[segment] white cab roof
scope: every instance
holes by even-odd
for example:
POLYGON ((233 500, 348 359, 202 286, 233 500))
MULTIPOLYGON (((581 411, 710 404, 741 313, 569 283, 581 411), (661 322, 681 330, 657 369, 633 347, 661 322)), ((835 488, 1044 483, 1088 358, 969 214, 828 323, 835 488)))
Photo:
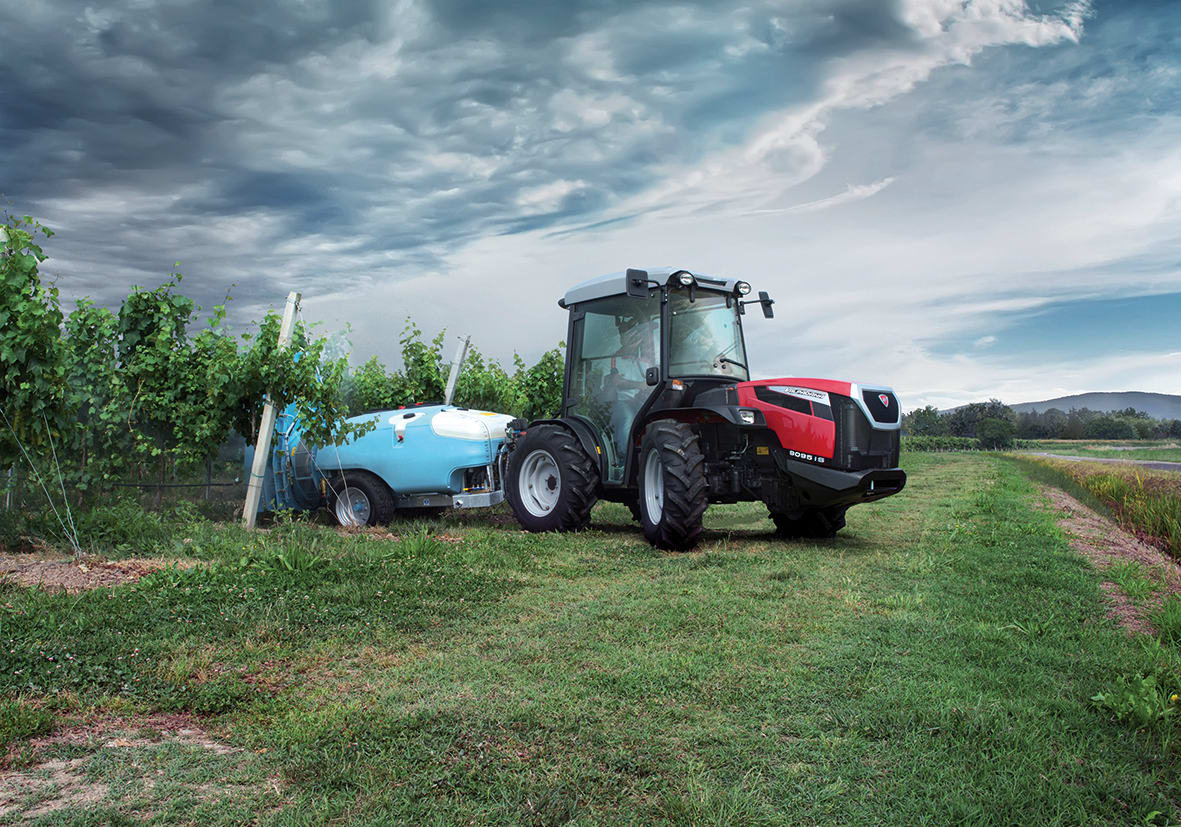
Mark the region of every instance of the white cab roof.
MULTIPOLYGON (((575 285, 569 289, 563 298, 563 304, 567 306, 577 303, 626 293, 626 271, 620 271, 589 279, 575 285)), ((693 274, 703 288, 732 292, 739 279, 712 276, 685 268, 658 267, 654 268, 634 268, 647 270, 650 279, 664 284, 673 273, 684 270, 693 274)))

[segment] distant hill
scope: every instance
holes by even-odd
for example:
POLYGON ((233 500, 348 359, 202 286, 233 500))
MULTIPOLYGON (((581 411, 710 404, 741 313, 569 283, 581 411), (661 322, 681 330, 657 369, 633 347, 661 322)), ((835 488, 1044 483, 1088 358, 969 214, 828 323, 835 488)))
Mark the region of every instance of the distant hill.
POLYGON ((1018 413, 1034 411, 1041 412, 1051 408, 1067 411, 1073 408, 1105 412, 1123 410, 1130 407, 1147 413, 1156 419, 1181 419, 1181 395, 1128 391, 1130 392, 1100 392, 1079 394, 1041 401, 1015 404, 1009 406, 1018 413))

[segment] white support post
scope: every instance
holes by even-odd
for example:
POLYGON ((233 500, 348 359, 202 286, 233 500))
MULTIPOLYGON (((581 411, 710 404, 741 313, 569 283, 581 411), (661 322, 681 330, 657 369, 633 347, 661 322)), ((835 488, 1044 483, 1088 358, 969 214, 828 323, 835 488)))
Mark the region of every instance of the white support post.
POLYGON ((451 365, 450 371, 445 393, 444 405, 451 405, 454 393, 463 362, 466 357, 466 352, 470 344, 470 336, 463 339, 457 349, 455 358, 451 365))
MULTIPOLYGON (((254 529, 261 496, 266 467, 270 460, 270 448, 276 416, 274 405, 269 397, 265 403, 258 434, 243 512, 243 526, 248 529, 254 529)), ((301 296, 295 291, 289 293, 278 336, 277 349, 281 350, 290 345, 296 314, 301 296)))

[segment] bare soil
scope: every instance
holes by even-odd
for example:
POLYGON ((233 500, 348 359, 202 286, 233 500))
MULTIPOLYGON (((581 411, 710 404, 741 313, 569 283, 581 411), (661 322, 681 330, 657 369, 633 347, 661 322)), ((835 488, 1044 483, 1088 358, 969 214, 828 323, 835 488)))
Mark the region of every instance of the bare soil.
POLYGON ((1133 561, 1143 565, 1146 576, 1153 577, 1163 586, 1156 596, 1139 605, 1129 598, 1113 581, 1105 580, 1100 584, 1108 603, 1108 615, 1130 633, 1154 633, 1154 628, 1148 617, 1166 596, 1181 593, 1181 566, 1161 550, 1129 533, 1062 490, 1039 484, 1039 491, 1048 498, 1053 509, 1059 515, 1058 524, 1066 534, 1072 547, 1090 561, 1101 574, 1116 563, 1133 561))
MULTIPOLYGON (((110 800, 111 786, 87 770, 87 765, 99 751, 109 754, 125 749, 160 747, 170 743, 199 747, 217 756, 230 756, 242 750, 215 740, 194 718, 181 715, 153 715, 131 718, 103 718, 60 729, 49 735, 32 739, 21 747, 23 767, 0 772, 0 818, 18 816, 26 821, 40 818, 70 807, 86 807, 110 800), (61 752, 62 747, 89 748, 93 751, 86 755, 72 758, 53 757, 53 751, 61 752)), ((214 785, 202 784, 194 788, 202 799, 217 797, 226 791, 214 785)), ((157 781, 145 765, 143 779, 150 788, 157 781)), ((278 794, 278 779, 271 778, 264 786, 278 794)), ((11 765, 16 757, 15 746, 5 758, 5 765, 11 765)))
POLYGON ((199 563, 193 560, 152 558, 138 558, 112 561, 90 556, 79 557, 42 552, 31 554, 0 553, 0 578, 28 587, 37 586, 49 590, 63 590, 71 594, 94 588, 114 586, 135 581, 152 572, 174 565, 181 568, 189 568, 199 563))

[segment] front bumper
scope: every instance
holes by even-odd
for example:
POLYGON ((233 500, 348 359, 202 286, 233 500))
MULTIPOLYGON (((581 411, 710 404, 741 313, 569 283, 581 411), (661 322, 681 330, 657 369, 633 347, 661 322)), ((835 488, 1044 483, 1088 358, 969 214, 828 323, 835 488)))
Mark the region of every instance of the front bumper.
POLYGON ((900 492, 906 484, 906 473, 899 468, 846 471, 821 467, 779 455, 775 458, 782 472, 789 475, 803 505, 810 507, 845 506, 877 500, 900 492))

